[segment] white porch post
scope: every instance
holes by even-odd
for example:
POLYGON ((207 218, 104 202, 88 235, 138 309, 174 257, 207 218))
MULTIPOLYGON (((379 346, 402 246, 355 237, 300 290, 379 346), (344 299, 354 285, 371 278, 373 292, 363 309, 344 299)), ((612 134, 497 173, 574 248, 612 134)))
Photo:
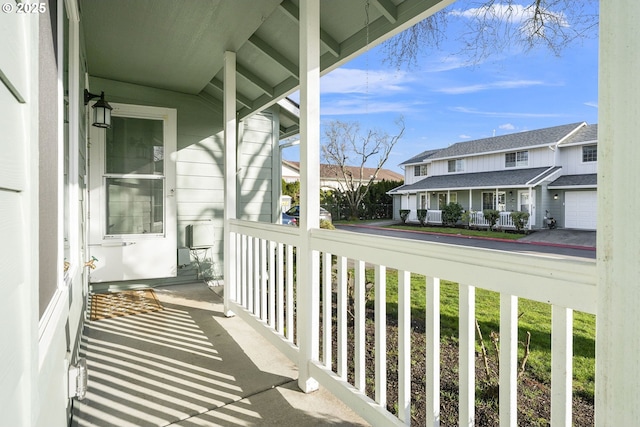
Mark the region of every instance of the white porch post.
POLYGON ((640 170, 637 166, 640 150, 637 135, 639 118, 640 82, 637 77, 640 63, 640 4, 636 0, 619 0, 600 2, 599 117, 598 140, 598 192, 597 250, 598 294, 596 333, 596 426, 640 425, 640 364, 638 358, 640 343, 637 332, 640 327, 640 312, 638 308, 640 267, 638 256, 640 252, 640 223, 632 218, 640 209, 640 170))
POLYGON ((229 308, 229 301, 236 299, 236 264, 235 260, 236 254, 236 237, 230 230, 229 220, 237 217, 236 193, 237 183, 236 179, 237 159, 237 148, 236 95, 236 52, 226 51, 224 65, 224 99, 223 103, 224 115, 224 242, 224 311, 226 316, 234 315, 229 308))
POLYGON ((528 207, 530 216, 528 229, 531 229, 533 224, 535 220, 533 209, 533 188, 529 186, 529 194, 528 201, 529 205, 528 207))
POLYGON ((298 259, 298 299, 299 308, 298 312, 299 328, 298 341, 300 352, 298 386, 306 393, 316 390, 318 386, 317 381, 309 376, 309 361, 318 359, 319 345, 318 339, 319 321, 319 254, 310 247, 310 231, 319 227, 319 148, 320 124, 320 0, 309 0, 300 3, 300 134, 301 138, 300 155, 301 168, 300 172, 301 184, 300 226, 301 238, 298 259))
POLYGON ((469 206, 468 210, 471 211, 472 209, 472 189, 469 189, 469 206))

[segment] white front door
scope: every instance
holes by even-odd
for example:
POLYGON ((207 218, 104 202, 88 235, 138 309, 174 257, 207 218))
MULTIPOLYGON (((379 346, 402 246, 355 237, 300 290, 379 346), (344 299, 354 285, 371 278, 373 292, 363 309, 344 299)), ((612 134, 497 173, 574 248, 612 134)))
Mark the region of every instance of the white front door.
POLYGON ((90 132, 89 187, 89 237, 90 255, 96 258, 94 264, 96 268, 90 271, 90 282, 95 283, 101 282, 173 277, 177 275, 177 235, 175 189, 176 175, 175 163, 176 141, 176 111, 172 109, 118 104, 113 104, 112 127, 108 129, 92 127, 90 132))
POLYGON ((518 190, 518 210, 522 212, 528 212, 530 215, 529 224, 533 226, 535 223, 535 192, 527 190, 518 190))

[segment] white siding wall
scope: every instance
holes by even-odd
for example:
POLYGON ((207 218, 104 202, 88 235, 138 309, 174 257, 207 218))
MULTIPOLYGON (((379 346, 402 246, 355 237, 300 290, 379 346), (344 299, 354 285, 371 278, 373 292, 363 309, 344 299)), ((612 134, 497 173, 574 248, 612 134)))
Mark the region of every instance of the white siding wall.
POLYGON ((276 135, 277 124, 272 113, 264 112, 245 119, 241 125, 244 129, 239 135, 241 140, 240 147, 240 154, 238 159, 239 197, 238 218, 246 220, 268 222, 273 222, 272 215, 272 188, 279 188, 272 183, 273 151, 279 141, 276 135))
POLYGON ((590 162, 586 163, 582 162, 582 146, 572 146, 559 149, 559 160, 563 167, 563 175, 590 174, 597 173, 597 162, 590 162))
MULTIPOLYGON (((500 153, 481 155, 465 158, 465 168, 464 173, 469 173, 504 170, 513 168, 505 168, 505 152, 500 153)), ((546 147, 543 148, 529 149, 529 164, 525 168, 533 168, 550 166, 554 165, 554 152, 546 147)), ((448 161, 452 159, 445 160, 434 160, 432 164, 430 173, 433 175, 444 175, 448 174, 448 161)), ((517 152, 522 150, 513 150, 517 152)))
POLYGON ((0 130, 0 214, 0 320, 0 340, 4 344, 0 354, 0 412, 2 425, 35 425, 39 410, 39 402, 46 396, 39 396, 38 389, 38 218, 37 202, 38 192, 38 62, 39 50, 37 17, 3 12, 0 17, 0 130))

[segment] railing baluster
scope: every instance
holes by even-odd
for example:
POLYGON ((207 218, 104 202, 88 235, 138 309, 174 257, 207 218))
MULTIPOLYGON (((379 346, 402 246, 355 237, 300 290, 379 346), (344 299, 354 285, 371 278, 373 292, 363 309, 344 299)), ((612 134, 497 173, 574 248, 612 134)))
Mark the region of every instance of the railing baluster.
POLYGON ((260 252, 260 313, 259 317, 264 321, 268 320, 267 319, 267 261, 268 257, 267 250, 267 243, 266 239, 261 239, 260 252))
POLYGON ((375 400, 381 407, 386 407, 387 401, 386 393, 387 387, 387 363, 386 354, 387 354, 386 343, 386 266, 376 265, 375 270, 375 367, 375 400))
POLYGON ((426 425, 436 427, 440 425, 440 278, 427 277, 426 290, 426 362, 426 425))
POLYGON ((260 239, 256 237, 253 242, 253 265, 252 269, 253 275, 252 287, 253 291, 253 302, 252 311, 259 319, 260 315, 260 239))
POLYGON ((563 427, 572 425, 572 368, 573 346, 573 310, 555 305, 552 305, 552 340, 551 349, 552 353, 551 358, 552 369, 551 374, 551 425, 563 427))
POLYGON ((284 258, 283 243, 277 243, 277 315, 276 329, 278 333, 283 334, 285 330, 284 319, 284 278, 285 274, 284 267, 284 258))
POLYGON ((250 252, 249 247, 251 239, 248 238, 248 236, 243 234, 242 237, 242 265, 240 269, 242 273, 242 299, 241 303, 244 308, 249 309, 249 287, 248 280, 250 256, 250 252))
POLYGON ((337 373, 341 378, 346 380, 347 376, 347 259, 342 256, 338 257, 337 280, 337 373))
POLYGON ((398 419, 409 426, 411 419, 411 348, 410 342, 411 324, 411 303, 410 299, 411 289, 411 276, 409 271, 398 271, 398 385, 398 419))
POLYGON ((293 245, 287 245, 287 256, 286 260, 287 270, 286 297, 286 337, 288 341, 293 342, 294 332, 294 297, 293 299, 294 278, 293 271, 294 268, 293 245))
POLYGON ((502 293, 500 295, 500 351, 499 384, 499 417, 501 426, 517 426, 517 376, 518 362, 517 358, 518 338, 518 297, 502 293))
POLYGON ((268 324, 270 327, 275 329, 275 321, 276 317, 275 302, 275 293, 276 283, 275 279, 276 275, 276 243, 270 240, 269 242, 268 259, 268 289, 268 324))
POLYGON ((322 266, 322 279, 323 295, 322 299, 323 309, 323 364, 328 369, 332 369, 332 280, 331 282, 332 270, 331 259, 332 257, 330 253, 323 253, 322 266))
POLYGON ((355 361, 355 379, 354 386, 359 390, 364 392, 365 388, 365 321, 366 314, 365 299, 365 265, 364 261, 357 260, 355 264, 354 287, 354 330, 355 349, 354 353, 355 361))
POLYGON ((467 285, 459 284, 459 426, 473 426, 475 422, 475 310, 475 287, 467 285))

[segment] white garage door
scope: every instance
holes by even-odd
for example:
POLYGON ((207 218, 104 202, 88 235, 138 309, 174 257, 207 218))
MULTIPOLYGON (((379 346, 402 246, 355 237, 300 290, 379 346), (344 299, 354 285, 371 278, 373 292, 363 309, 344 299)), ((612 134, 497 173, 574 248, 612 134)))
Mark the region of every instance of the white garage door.
POLYGON ((565 227, 570 228, 596 230, 597 205, 597 191, 565 192, 565 227))

